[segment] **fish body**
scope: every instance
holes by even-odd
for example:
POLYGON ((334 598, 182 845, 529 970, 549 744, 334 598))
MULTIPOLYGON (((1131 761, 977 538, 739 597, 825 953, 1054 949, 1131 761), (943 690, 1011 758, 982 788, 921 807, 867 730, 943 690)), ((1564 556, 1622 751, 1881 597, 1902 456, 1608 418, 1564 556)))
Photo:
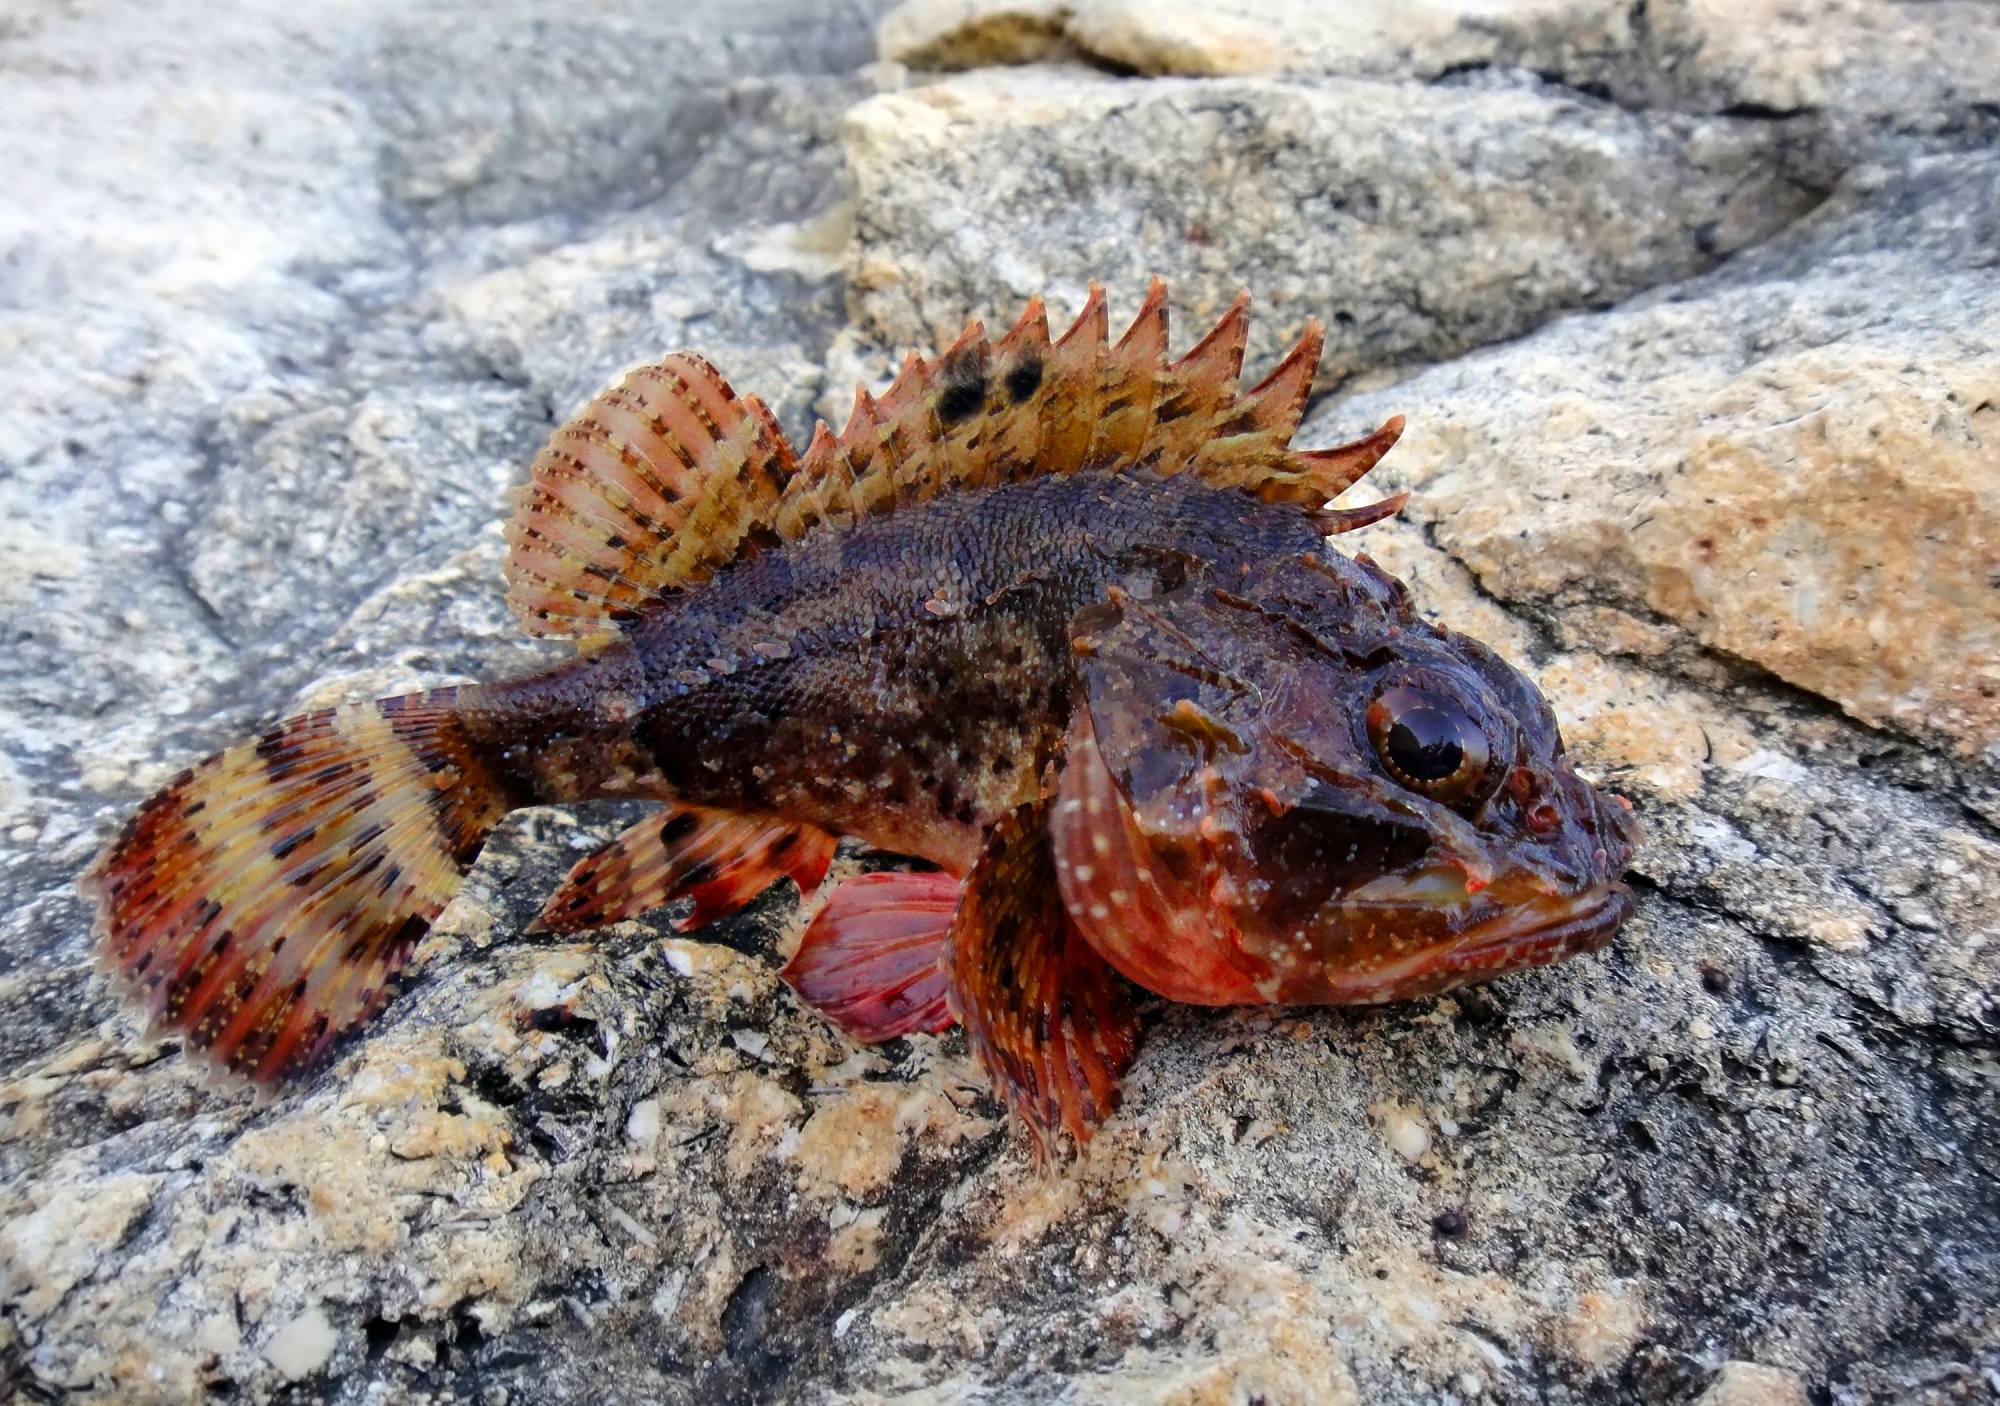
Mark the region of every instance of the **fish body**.
POLYGON ((1628 811, 1573 775, 1546 702, 1485 647, 1419 618, 1399 583, 1324 538, 1395 508, 1326 509, 1388 449, 1398 427, 1318 455, 1288 448, 1318 354, 1314 333, 1255 391, 1237 392, 1247 299, 1180 362, 1165 361, 1165 295, 1157 283, 1132 331, 1110 345, 1098 294, 1062 341, 1051 343, 1037 303, 998 345, 976 328, 933 364, 915 360, 881 401, 862 395, 847 430, 794 457, 763 408, 691 357, 668 358, 598 399, 539 458, 510 533, 510 597, 530 630, 581 639, 578 657, 541 674, 298 717, 201 763, 145 804, 91 872, 103 958, 158 1019, 234 1070, 268 1080, 300 1073, 388 998, 394 976, 501 816, 523 806, 625 796, 664 804, 570 874, 540 921, 576 932, 691 897, 690 927, 737 908, 781 876, 814 891, 841 835, 930 862, 938 872, 865 875, 835 889, 785 970, 801 997, 862 1040, 965 1023, 972 1047, 1042 1146, 1065 1127, 1081 1142, 1111 1109, 1138 1036, 1123 979, 1180 1002, 1339 1003, 1398 999, 1602 946, 1627 914, 1628 811))

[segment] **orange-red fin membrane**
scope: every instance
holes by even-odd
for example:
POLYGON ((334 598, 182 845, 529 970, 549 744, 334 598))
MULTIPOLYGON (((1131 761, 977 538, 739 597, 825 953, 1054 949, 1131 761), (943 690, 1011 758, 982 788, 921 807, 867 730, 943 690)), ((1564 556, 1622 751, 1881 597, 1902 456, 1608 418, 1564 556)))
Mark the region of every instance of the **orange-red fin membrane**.
POLYGON ((455 689, 297 716, 199 763, 142 806, 83 880, 98 904, 99 958, 161 1027, 178 1031, 229 1071, 262 1081, 294 1076, 315 1065, 341 1033, 370 1016, 392 994, 390 985, 511 802, 455 723, 455 689))
POLYGON ((781 975, 810 1005, 860 1042, 877 1043, 919 1031, 938 1033, 954 1023, 946 1001, 946 978, 941 964, 946 934, 959 899, 960 880, 943 873, 872 873, 840 884, 809 928, 781 975))
POLYGON ((837 840, 816 827, 701 807, 673 804, 628 828, 607 846, 577 863, 536 920, 542 928, 568 934, 606 926, 691 896, 694 910, 673 925, 687 932, 741 909, 781 878, 792 877, 803 895, 814 892, 830 867, 837 840))
MULTIPOLYGON (((684 351, 633 371, 557 432, 535 461, 507 528, 509 600, 530 634, 596 639, 617 633, 661 596, 697 584, 760 543, 796 541, 822 523, 846 524, 956 492, 1083 469, 1194 474, 1207 484, 1318 510, 1370 468, 1395 440, 1400 420, 1351 445, 1305 453, 1289 445, 1308 401, 1324 339, 1319 323, 1308 321, 1296 346, 1264 381, 1245 394, 1237 388, 1250 316, 1245 292, 1184 358, 1167 362, 1168 304, 1165 284, 1156 278, 1131 326, 1112 343, 1103 290, 1095 285, 1072 327, 1052 343, 1042 302, 1032 299, 1017 325, 995 344, 976 320, 939 358, 912 355, 880 399, 858 391, 853 415, 838 437, 820 425, 803 458, 797 458, 765 405, 754 396, 737 396, 710 363, 684 351)), ((1334 532, 1373 521, 1374 507, 1329 511, 1323 525, 1334 532)))
POLYGON ((1118 977, 1072 926, 1062 904, 1045 827, 1048 803, 1036 803, 1013 811, 995 826, 970 876, 947 935, 945 964, 951 1008, 966 1028, 968 1041, 1006 1101, 1028 1126, 1040 1155, 1047 1156, 1064 1129, 1082 1146, 1117 1105, 1119 1080, 1136 1052, 1137 1024, 1118 977))
POLYGON ((1125 333, 1100 361, 1095 413, 1091 418, 1092 437, 1084 455, 1084 467, 1119 467, 1136 462, 1152 428, 1156 402, 1164 377, 1168 332, 1168 306, 1165 282, 1157 277, 1152 280, 1147 297, 1125 333))
POLYGON ((1245 965, 1228 960, 1237 945, 1227 938, 1228 918, 1203 892, 1153 860, 1145 836, 1103 758, 1087 708, 1078 709, 1068 737, 1068 760, 1049 827, 1061 895, 1075 925, 1089 932, 1092 945, 1121 972, 1147 989, 1182 1003, 1206 1005, 1256 1004, 1266 1000, 1245 965))

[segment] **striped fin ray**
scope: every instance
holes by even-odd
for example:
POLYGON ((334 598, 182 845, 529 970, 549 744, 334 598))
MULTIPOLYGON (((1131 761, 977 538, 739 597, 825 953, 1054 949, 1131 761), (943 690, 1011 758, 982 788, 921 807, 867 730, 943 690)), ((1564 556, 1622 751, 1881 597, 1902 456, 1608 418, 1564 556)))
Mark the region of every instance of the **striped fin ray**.
POLYGON ((795 456, 761 400, 736 396, 708 362, 683 352, 633 372, 558 432, 536 461, 508 528, 510 601, 529 633, 587 639, 608 635, 637 618, 650 600, 697 583, 764 541, 794 542, 822 524, 838 526, 956 492, 1077 471, 1192 473, 1207 483, 1305 507, 1327 531, 1343 531, 1394 511, 1395 506, 1319 511, 1370 469, 1396 440, 1400 418, 1353 444, 1322 451, 1294 451, 1290 443, 1306 407, 1325 338, 1317 320, 1266 379, 1246 393, 1238 385, 1249 323, 1249 294, 1241 292, 1211 331, 1178 361, 1169 362, 1166 284, 1155 278, 1134 322, 1112 343, 1103 290, 1094 284, 1074 324, 1053 342, 1043 301, 1032 298, 1015 326, 995 343, 976 320, 934 361, 911 354, 881 397, 858 388, 848 422, 838 435, 819 423, 803 456, 795 456))
POLYGON ((960 897, 960 880, 948 874, 883 872, 860 875, 841 884, 802 936, 799 947, 780 974, 808 1004, 858 1041, 878 1043, 921 1030, 939 1034, 954 1022, 947 1003, 942 959, 945 939, 960 897))
POLYGON ((805 897, 815 892, 834 857, 836 838, 814 826, 675 803, 628 828, 604 848, 576 863, 536 920, 541 927, 561 933, 575 933, 621 921, 687 897, 694 898, 694 911, 673 924, 680 931, 693 930, 743 907, 780 878, 792 877, 805 897))
POLYGON ((1136 1052, 1138 1025, 1121 980, 1075 928, 1064 908, 1047 832, 1048 801, 1020 807, 997 822, 964 886, 945 935, 942 959, 948 1008, 965 1026, 967 1042, 1006 1102, 1029 1128, 1040 1160, 1046 1159, 1065 1129, 1081 1150, 1117 1105, 1119 1080, 1136 1052))
POLYGON ((293 717, 196 765, 145 804, 84 878, 97 903, 99 958, 159 1026, 178 1031, 223 1068, 260 1081, 291 1077, 314 1066, 341 1033, 372 1015, 392 994, 391 981, 458 886, 491 829, 514 803, 456 723, 462 689, 442 690, 293 717))
POLYGON ((795 471, 794 455, 765 403, 754 396, 738 397, 706 359, 678 352, 655 364, 636 369, 557 432, 532 465, 528 484, 514 492, 515 514, 507 526, 509 601, 529 634, 589 638, 613 633, 659 594, 703 580, 736 556, 746 537, 772 522, 782 489, 795 471))
POLYGON ((1145 301, 1124 334, 1100 361, 1090 440, 1084 452, 1084 467, 1113 469, 1136 462, 1153 426, 1155 409, 1166 373, 1168 318, 1166 290, 1163 280, 1154 278, 1145 301))

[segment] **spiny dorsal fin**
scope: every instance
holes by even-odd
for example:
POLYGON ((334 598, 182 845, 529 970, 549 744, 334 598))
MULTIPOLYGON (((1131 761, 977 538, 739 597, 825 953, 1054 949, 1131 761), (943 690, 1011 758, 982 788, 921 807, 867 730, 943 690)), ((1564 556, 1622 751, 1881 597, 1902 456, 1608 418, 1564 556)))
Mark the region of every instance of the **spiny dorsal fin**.
POLYGON ((633 372, 557 433, 535 463, 508 528, 510 601, 531 634, 588 638, 612 634, 654 599, 706 579, 758 540, 795 541, 822 524, 838 526, 959 491, 1081 470, 1193 473, 1207 484, 1304 506, 1327 531, 1346 531, 1396 511, 1400 499, 1350 510, 1320 510, 1377 462, 1401 432, 1400 417, 1353 444, 1308 453, 1289 447, 1309 395, 1324 338, 1318 321, 1309 321, 1297 345, 1265 380, 1245 395, 1237 386, 1249 327, 1249 294, 1242 292, 1211 331, 1180 360, 1169 363, 1166 285, 1156 278, 1132 326, 1111 344, 1103 290, 1095 285, 1071 329, 1052 342, 1043 302, 1033 298, 1012 330, 994 344, 977 320, 935 361, 910 354, 890 388, 878 398, 859 388, 847 425, 837 436, 820 423, 805 454, 796 460, 765 405, 754 396, 737 397, 708 362, 683 352, 633 372))

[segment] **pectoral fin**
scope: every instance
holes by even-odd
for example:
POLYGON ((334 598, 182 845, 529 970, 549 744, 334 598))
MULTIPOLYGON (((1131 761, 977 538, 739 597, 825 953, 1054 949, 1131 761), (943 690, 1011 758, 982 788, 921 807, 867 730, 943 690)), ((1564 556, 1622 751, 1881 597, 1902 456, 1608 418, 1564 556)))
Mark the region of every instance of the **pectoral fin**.
POLYGON ((966 884, 946 938, 945 967, 950 1008, 966 1028, 968 1041, 1008 1103, 1027 1125, 1041 1154, 1046 1155, 1063 1128, 1082 1146, 1117 1105, 1119 1080, 1135 1053, 1138 1027, 1120 980, 1072 926, 1059 893, 1046 825, 1048 802, 1038 802, 1015 810, 996 825, 966 884))
POLYGON ((954 1023, 945 999, 945 977, 941 964, 945 938, 959 899, 960 880, 943 873, 871 873, 842 882, 810 926, 782 974, 806 1002, 857 1040, 874 1044, 918 1031, 941 1032, 954 1023))
POLYGON ((694 911, 674 924, 681 931, 693 930, 743 907, 781 877, 792 877, 804 895, 815 891, 834 857, 835 837, 815 827, 675 803, 624 831, 609 845, 577 863, 541 912, 538 924, 559 933, 580 932, 630 918, 685 897, 694 898, 694 911))

